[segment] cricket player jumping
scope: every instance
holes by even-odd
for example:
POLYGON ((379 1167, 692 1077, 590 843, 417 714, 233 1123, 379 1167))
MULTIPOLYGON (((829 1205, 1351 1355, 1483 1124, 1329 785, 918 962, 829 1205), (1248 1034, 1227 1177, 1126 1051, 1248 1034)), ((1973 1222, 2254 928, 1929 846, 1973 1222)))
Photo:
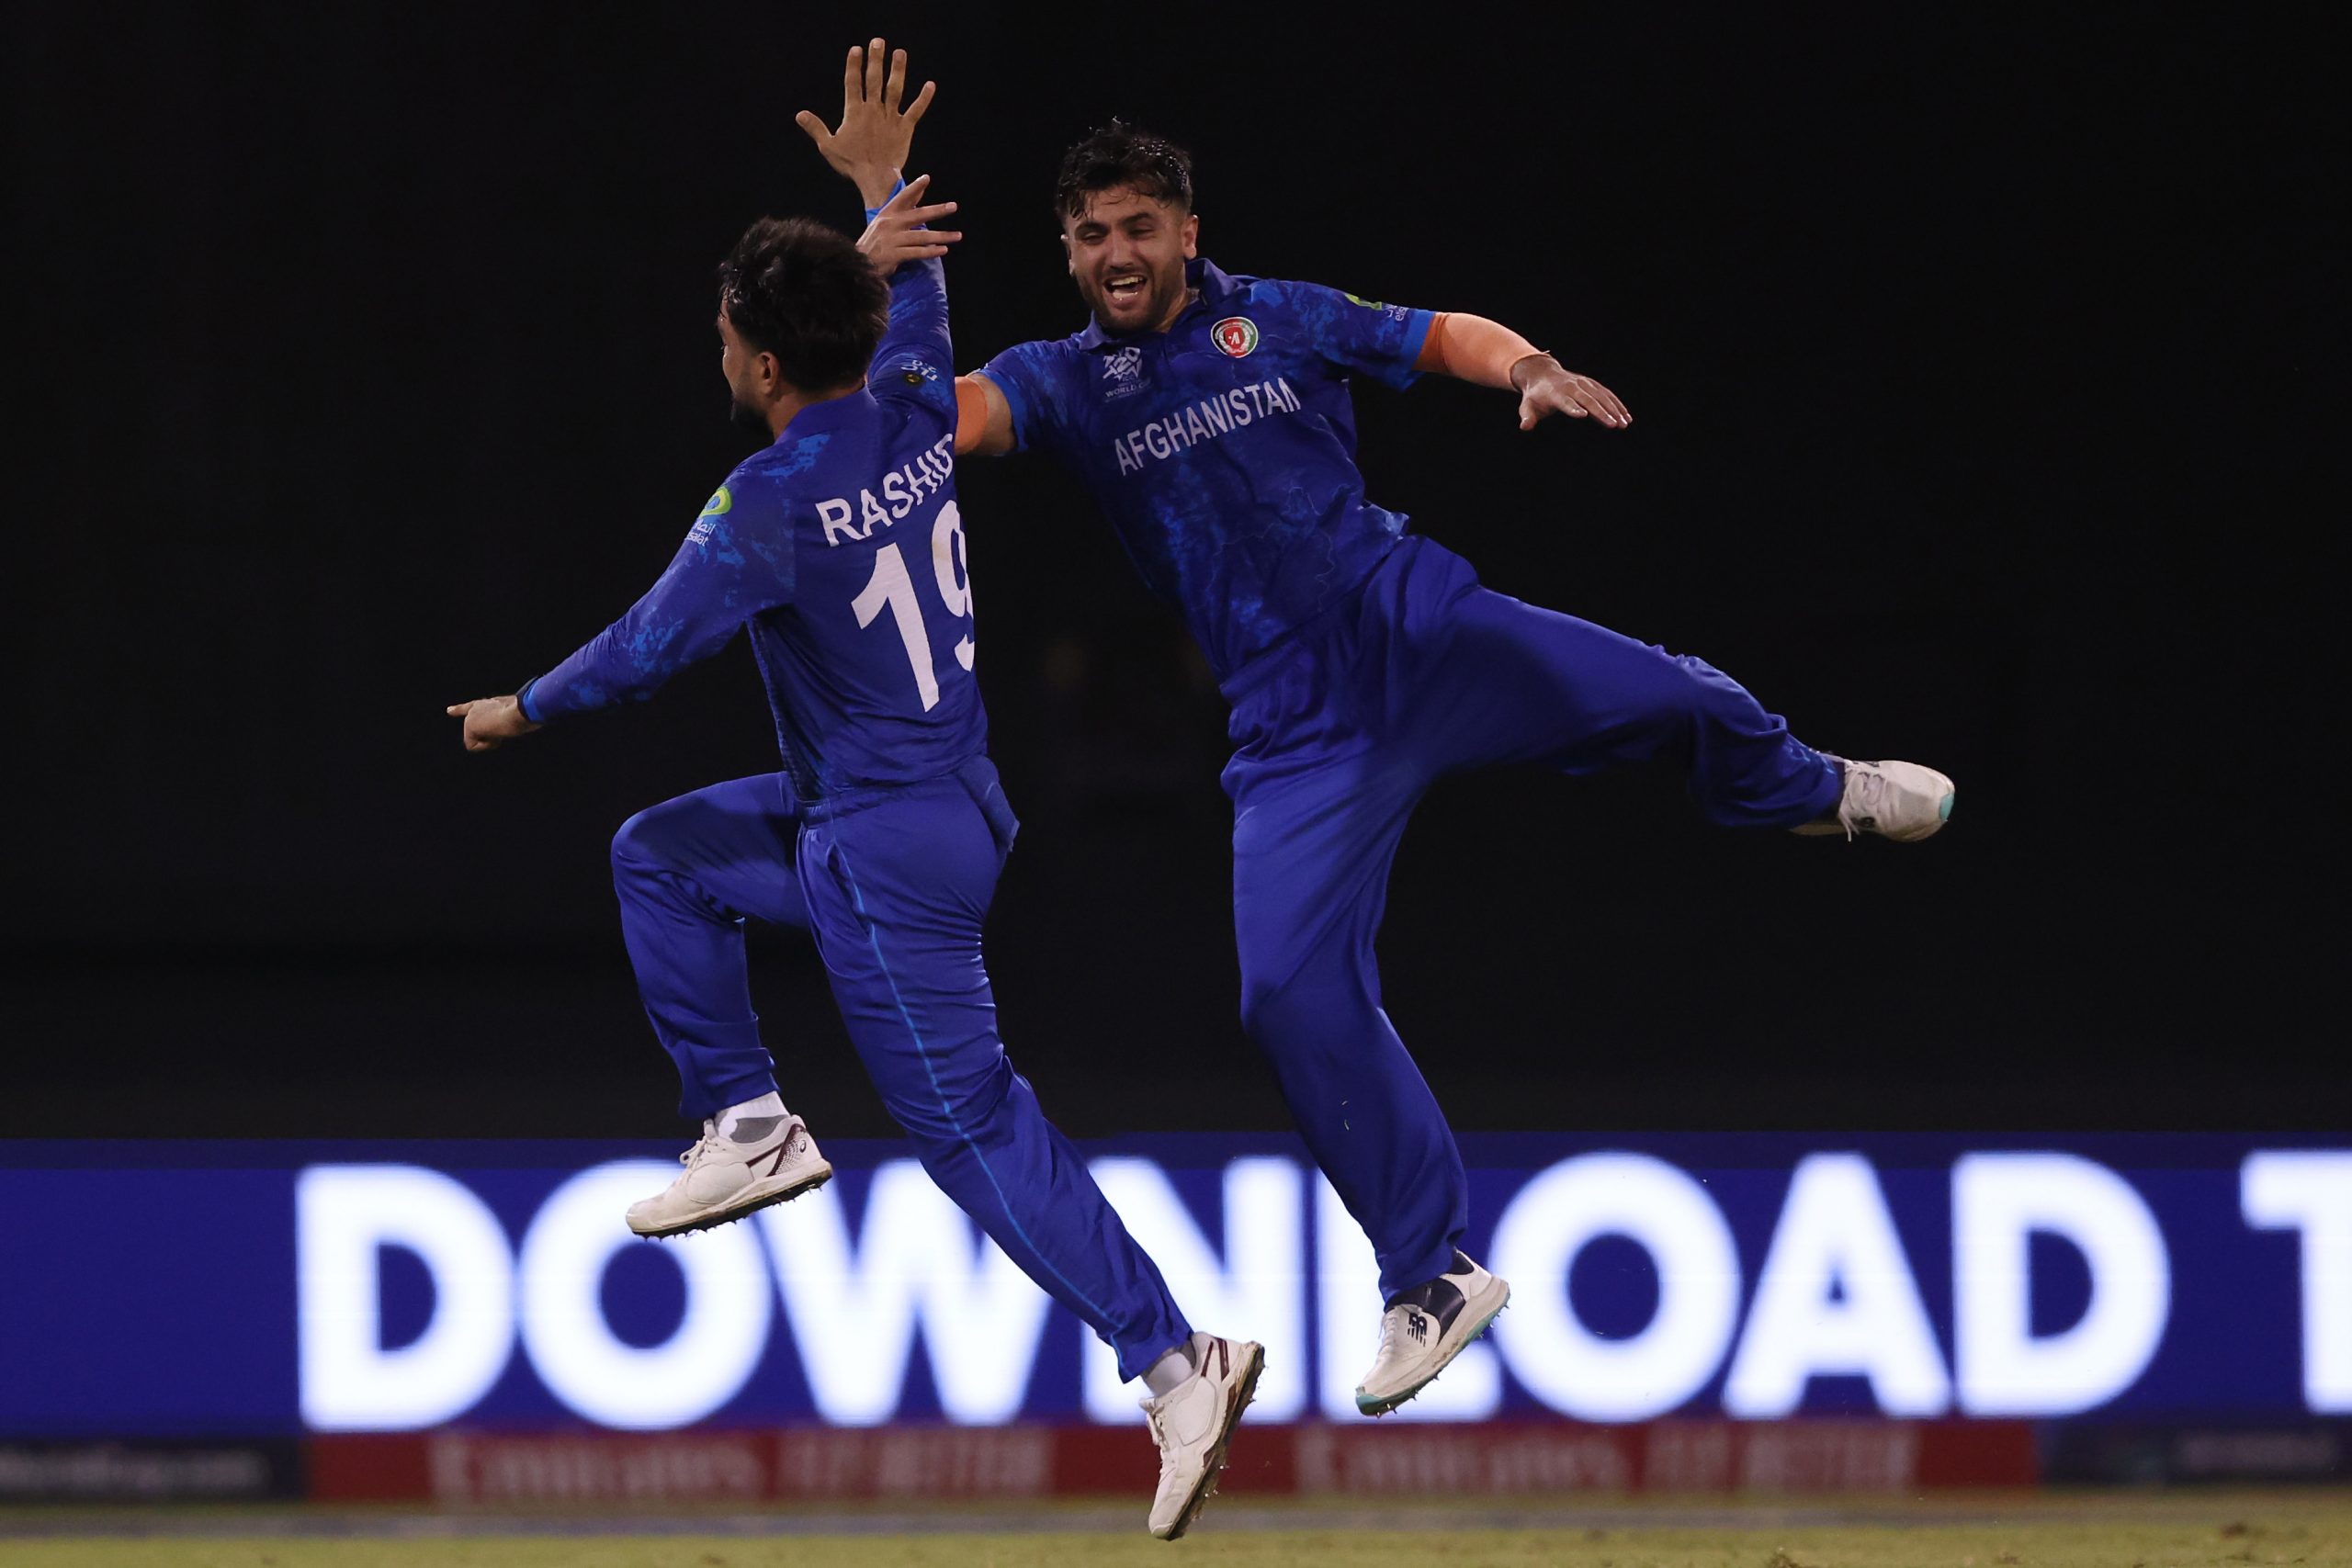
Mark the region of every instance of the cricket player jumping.
MULTIPOLYGON (((747 920, 806 931, 816 941, 850 1037, 891 1115, 909 1132, 927 1172, 1039 1287, 1094 1329, 1148 1393, 1143 1403, 1161 1461, 1148 1528, 1162 1540, 1183 1535, 1214 1489, 1264 1360, 1260 1345, 1196 1332, 1000 1043, 980 931, 1017 826, 989 761, 975 669, 974 598, 955 481, 953 364, 941 257, 952 234, 922 227, 954 208, 923 205, 922 179, 869 210, 868 251, 807 220, 761 220, 723 265, 717 330, 736 418, 763 442, 707 501, 659 581, 609 628, 514 694, 450 705, 469 750, 487 751, 548 725, 651 696, 673 674, 746 633, 768 691, 784 770, 698 790, 631 817, 611 846, 624 935, 648 1015, 682 1077, 682 1111, 704 1125, 675 1181, 627 1211, 637 1235, 662 1237, 728 1222, 822 1184, 832 1172, 803 1122, 786 1109, 749 998, 743 928, 747 920)), ((922 107, 882 112, 876 89, 844 123, 837 141, 899 166, 922 107)))
MULTIPOLYGON (((1311 1152, 1375 1247, 1385 1304, 1378 1353, 1355 1393, 1360 1410, 1380 1416, 1413 1397, 1501 1312, 1510 1288, 1460 1250, 1467 1218, 1465 1177, 1451 1129, 1383 1009, 1374 948, 1392 860, 1414 807, 1439 777, 1474 768, 1532 761, 1574 776, 1659 758, 1678 764, 1702 815, 1724 826, 1921 840, 1950 818, 1955 788, 1945 775, 1911 762, 1845 761, 1803 744, 1738 683, 1706 663, 1482 588, 1470 564, 1366 499, 1348 382, 1363 374, 1402 389, 1427 371, 1517 393, 1521 430, 1556 413, 1623 430, 1632 418, 1616 395, 1494 321, 1361 299, 1328 287, 1227 273, 1200 255, 1190 157, 1169 141, 1114 121, 1067 152, 1055 195, 1068 270, 1093 319, 1074 336, 1015 345, 956 381, 958 454, 1044 453, 1086 483, 1149 586, 1179 606, 1220 680, 1236 750, 1222 780, 1234 807, 1234 900, 1245 1028, 1264 1051, 1311 1152)), ((873 204, 896 172, 869 165, 804 111, 797 122, 873 204)), ((902 51, 884 91, 895 106, 905 74, 902 51)))

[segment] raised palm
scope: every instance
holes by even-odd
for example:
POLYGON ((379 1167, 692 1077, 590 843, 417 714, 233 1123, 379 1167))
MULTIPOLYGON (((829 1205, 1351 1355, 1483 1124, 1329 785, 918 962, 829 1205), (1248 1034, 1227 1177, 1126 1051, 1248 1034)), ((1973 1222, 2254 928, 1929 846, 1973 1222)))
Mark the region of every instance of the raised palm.
POLYGON ((817 113, 803 109, 795 119, 832 167, 858 185, 868 207, 880 207, 905 166, 914 130, 933 98, 936 84, 926 81, 911 104, 900 110, 908 73, 906 51, 888 51, 884 39, 877 37, 865 45, 850 47, 845 61, 842 111, 839 127, 829 130, 817 113))

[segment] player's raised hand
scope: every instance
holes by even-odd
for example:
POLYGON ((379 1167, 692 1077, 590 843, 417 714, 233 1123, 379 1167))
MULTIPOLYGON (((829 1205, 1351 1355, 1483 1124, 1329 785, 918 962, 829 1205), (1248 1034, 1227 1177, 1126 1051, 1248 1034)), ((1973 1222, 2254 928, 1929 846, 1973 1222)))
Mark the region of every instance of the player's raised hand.
POLYGON ((886 279, 906 262, 946 255, 949 246, 963 238, 961 231, 920 227, 952 215, 957 209, 955 202, 924 205, 923 200, 931 177, 927 175, 915 177, 878 212, 858 242, 858 248, 886 279))
POLYGON ((1520 410, 1520 429, 1532 430, 1544 417, 1555 412, 1574 418, 1594 418, 1609 428, 1623 428, 1631 423, 1631 414, 1614 393, 1594 379, 1565 369, 1548 355, 1539 353, 1521 359, 1512 368, 1513 386, 1522 393, 1520 410))
POLYGON ((543 727, 524 716, 518 698, 512 694, 468 701, 447 706, 446 713, 463 719, 462 739, 468 751, 485 751, 543 727))
POLYGON ((933 100, 935 83, 925 81, 912 103, 900 111, 908 73, 906 51, 887 51, 884 39, 876 37, 865 45, 850 47, 845 62, 841 125, 829 131, 819 114, 803 109, 795 118, 833 169, 858 185, 867 208, 880 207, 906 164, 914 129, 933 100))

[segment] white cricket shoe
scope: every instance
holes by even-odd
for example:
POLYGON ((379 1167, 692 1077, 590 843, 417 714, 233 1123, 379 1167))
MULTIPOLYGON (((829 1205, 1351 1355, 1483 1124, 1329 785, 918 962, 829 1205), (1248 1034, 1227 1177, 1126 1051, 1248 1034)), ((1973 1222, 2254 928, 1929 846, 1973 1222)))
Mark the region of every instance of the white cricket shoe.
POLYGON ((1490 1273, 1457 1250, 1454 1268, 1444 1275, 1399 1294, 1388 1303, 1382 1320, 1382 1340, 1374 1364, 1355 1391, 1355 1403, 1361 1413, 1377 1417, 1396 1409, 1436 1378, 1468 1344, 1482 1335, 1509 1303, 1509 1282, 1490 1273))
POLYGON ((798 1116, 744 1118, 735 1123, 736 1137, 722 1136, 712 1122, 705 1122, 705 1135, 679 1157, 685 1170, 667 1190, 628 1207, 626 1217, 630 1229, 642 1237, 667 1237, 723 1224, 820 1187, 833 1173, 798 1116))
POLYGON ((1196 1372, 1166 1395, 1144 1398, 1141 1404, 1161 1457, 1160 1477, 1148 1520, 1149 1532, 1158 1539, 1172 1540, 1182 1535, 1198 1516, 1226 1464, 1231 1433, 1252 1397, 1263 1363, 1263 1348, 1256 1342, 1229 1340, 1197 1332, 1191 1342, 1196 1357, 1196 1372))
POLYGON ((1843 793, 1835 815, 1791 829, 1799 836, 1841 834, 1850 840, 1859 832, 1875 833, 1898 841, 1916 841, 1933 836, 1951 816, 1956 792, 1952 780, 1937 770, 1901 761, 1868 761, 1838 759, 1844 771, 1843 793))

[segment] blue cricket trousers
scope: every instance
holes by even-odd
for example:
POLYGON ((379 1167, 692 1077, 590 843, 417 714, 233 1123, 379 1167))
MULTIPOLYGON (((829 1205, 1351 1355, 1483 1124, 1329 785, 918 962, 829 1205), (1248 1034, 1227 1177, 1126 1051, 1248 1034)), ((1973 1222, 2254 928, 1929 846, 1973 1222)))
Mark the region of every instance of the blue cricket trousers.
POLYGON ((1287 1103, 1313 1155, 1374 1245, 1386 1297, 1444 1272, 1467 1225, 1466 1183, 1454 1136, 1383 1009, 1374 946, 1394 856, 1412 810, 1433 783, 1451 772, 1529 761, 1577 775, 1655 758, 1679 761, 1701 810, 1716 824, 1786 829, 1834 809, 1842 787, 1838 766, 1797 740, 1744 689, 1709 665, 1482 588, 1468 563, 1429 539, 1408 536, 1353 594, 1241 667, 1224 684, 1237 750, 1222 777, 1235 809, 1234 899, 1245 1027, 1270 1059, 1287 1103))
POLYGON ((1046 1121, 1029 1084, 1014 1071, 998 1037, 980 933, 1016 826, 990 764, 979 758, 956 776, 797 804, 783 773, 734 780, 681 796, 632 817, 613 840, 613 863, 625 938, 650 1020, 682 1076, 682 1112, 698 1120, 777 1087, 749 998, 743 921, 808 930, 818 945, 850 1037, 891 1115, 909 1134, 928 1173, 1041 1288, 1087 1323, 1117 1352, 1122 1376, 1132 1379, 1192 1333, 1152 1260, 1129 1236, 1069 1142, 1046 1121))

